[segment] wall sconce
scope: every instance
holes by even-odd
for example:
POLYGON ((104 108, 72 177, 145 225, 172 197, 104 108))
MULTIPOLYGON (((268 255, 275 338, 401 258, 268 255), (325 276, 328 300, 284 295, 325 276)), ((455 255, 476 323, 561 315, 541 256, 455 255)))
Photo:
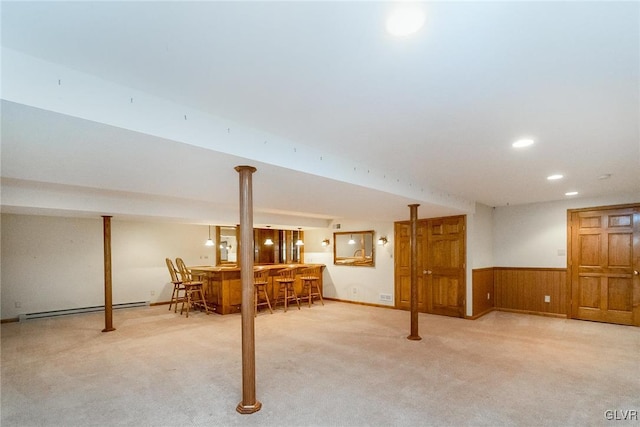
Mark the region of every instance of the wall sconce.
POLYGON ((330 245, 330 241, 329 239, 325 239, 323 240, 322 241, 322 246, 325 247, 330 245))
POLYGON ((209 224, 209 237, 205 244, 205 246, 214 246, 214 242, 211 237, 211 227, 209 224))
POLYGON ((377 242, 378 245, 386 245, 388 241, 386 237, 380 237, 377 242))

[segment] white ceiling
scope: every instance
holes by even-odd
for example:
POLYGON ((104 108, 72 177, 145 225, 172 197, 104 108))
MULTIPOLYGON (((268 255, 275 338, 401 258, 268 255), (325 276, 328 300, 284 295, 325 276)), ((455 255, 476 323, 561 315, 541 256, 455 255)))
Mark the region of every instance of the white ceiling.
MULTIPOLYGON (((426 26, 412 38, 396 39, 384 32, 384 21, 394 3, 375 2, 2 2, 2 46, 294 141, 301 146, 314 147, 384 173, 489 206, 560 200, 568 190, 579 191, 582 198, 640 190, 640 2, 421 2, 427 16, 426 26), (535 146, 517 152, 509 145, 524 136, 536 139, 535 146), (550 183, 545 178, 552 173, 564 173, 565 180, 550 183), (601 174, 613 174, 609 180, 598 180, 601 174)), ((72 117, 5 102, 3 106, 2 177, 166 197, 179 197, 211 203, 222 209, 235 203, 237 175, 229 166, 246 160, 72 117), (197 165, 167 175, 178 151, 184 165, 197 165), (222 194, 211 195, 210 182, 224 182, 222 194), (27 160, 37 146, 41 163, 27 160), (85 152, 76 149, 80 141, 92 141, 85 152), (59 168, 60 162, 73 163, 73 167, 59 168)), ((375 221, 407 218, 407 203, 423 203, 423 216, 453 213, 451 206, 435 206, 420 200, 261 163, 255 189, 257 211, 291 217, 277 221, 294 226, 305 218, 369 218, 375 221)), ((205 212, 201 221, 220 220, 205 212)))

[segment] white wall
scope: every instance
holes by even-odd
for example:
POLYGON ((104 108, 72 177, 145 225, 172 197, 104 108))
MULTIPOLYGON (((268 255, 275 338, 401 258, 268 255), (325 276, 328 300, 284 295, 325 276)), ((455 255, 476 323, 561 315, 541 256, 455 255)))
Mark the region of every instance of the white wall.
POLYGON ((326 267, 323 278, 324 296, 342 300, 392 306, 394 305, 394 261, 393 257, 394 237, 394 230, 393 223, 376 223, 361 221, 340 222, 341 228, 336 230, 332 228, 311 230, 305 231, 305 263, 324 263, 326 267), (375 267, 362 267, 339 265, 333 265, 333 232, 338 231, 364 231, 374 229, 376 242, 378 237, 385 236, 389 240, 385 246, 375 245, 375 267), (321 241, 326 238, 331 239, 331 246, 321 247, 321 241), (391 295, 391 301, 380 301, 380 294, 391 295))
MULTIPOLYGON (((102 217, 94 219, 2 214, 0 226, 2 235, 0 287, 1 319, 14 318, 21 314, 104 305, 103 234, 102 217)), ((113 304, 142 301, 159 302, 169 301, 172 289, 164 259, 181 256, 188 265, 210 265, 215 263, 215 247, 206 247, 204 243, 208 237, 207 226, 166 223, 126 221, 112 218, 112 250, 113 304)), ((376 267, 333 266, 333 228, 305 230, 305 262, 327 265, 324 275, 326 296, 344 300, 394 306, 394 302, 380 301, 380 293, 394 295, 393 268, 393 223, 350 222, 342 224, 341 231, 376 230, 376 237, 385 236, 390 240, 385 246, 375 246, 376 267), (331 239, 331 245, 323 248, 321 241, 326 238, 331 239)))
POLYGON ((467 261, 466 278, 466 316, 473 316, 473 288, 472 273, 473 269, 489 267, 494 267, 493 246, 493 208, 482 204, 477 203, 474 214, 467 214, 467 252, 466 257, 467 261))
MULTIPOLYGON (((102 218, 88 219, 2 214, 1 223, 0 318, 7 319, 26 313, 100 305, 104 304, 102 218)), ((566 268, 566 255, 558 255, 558 250, 566 250, 566 210, 570 209, 640 202, 640 193, 596 199, 577 200, 494 208, 477 204, 475 213, 467 217, 467 315, 471 314, 472 280, 471 269, 494 266, 566 268)), ((118 303, 143 301, 160 302, 170 300, 171 288, 164 258, 182 257, 188 265, 212 265, 215 261, 214 247, 203 246, 209 234, 207 226, 126 221, 113 218, 112 224, 113 302, 118 303)), ((324 291, 326 296, 343 300, 394 306, 394 242, 393 223, 374 223, 363 221, 342 221, 340 231, 375 230, 376 237, 386 236, 389 242, 384 246, 376 245, 375 267, 334 266, 333 261, 333 228, 305 230, 305 262, 325 264, 324 291), (392 295, 392 302, 380 301, 380 294, 392 295), (331 246, 320 246, 325 237, 331 240, 331 246)))
POLYGON ((493 223, 493 208, 479 203, 476 206, 475 213, 467 215, 467 265, 472 269, 490 267, 494 266, 493 247, 493 236, 494 232, 493 223))
MULTIPOLYGON (((87 219, 3 214, 1 220, 1 246, 0 319, 14 318, 22 314, 54 310, 104 305, 103 232, 102 218, 87 219)), ((182 257, 188 265, 209 265, 215 262, 214 248, 204 246, 208 233, 207 226, 121 221, 114 217, 112 221, 112 240, 113 304, 144 301, 156 302, 169 300, 172 288, 164 258, 182 257)))
POLYGON ((502 267, 533 267, 566 268, 567 228, 567 210, 588 207, 595 207, 631 203, 640 203, 640 192, 636 193, 589 199, 570 199, 554 202, 502 207, 495 207, 493 218, 493 232, 494 265, 502 267))

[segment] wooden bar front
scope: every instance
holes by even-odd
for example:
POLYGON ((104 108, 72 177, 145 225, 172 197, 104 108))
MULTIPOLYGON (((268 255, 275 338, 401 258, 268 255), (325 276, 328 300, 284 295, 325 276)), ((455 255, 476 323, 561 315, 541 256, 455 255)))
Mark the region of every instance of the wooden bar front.
MULTIPOLYGON (((225 314, 238 313, 241 311, 242 297, 242 288, 239 267, 209 266, 194 266, 189 268, 194 276, 199 276, 204 283, 205 297, 207 301, 207 305, 219 314, 225 314)), ((296 268, 296 278, 294 286, 297 294, 301 297, 302 289, 302 283, 300 279, 300 274, 303 269, 308 267, 321 266, 323 272, 325 266, 318 264, 275 264, 273 265, 256 266, 256 269, 268 269, 270 272, 267 290, 270 299, 273 303, 278 289, 277 284, 274 279, 278 277, 278 272, 285 268, 296 268)), ((321 293, 323 289, 322 273, 319 281, 321 293)))

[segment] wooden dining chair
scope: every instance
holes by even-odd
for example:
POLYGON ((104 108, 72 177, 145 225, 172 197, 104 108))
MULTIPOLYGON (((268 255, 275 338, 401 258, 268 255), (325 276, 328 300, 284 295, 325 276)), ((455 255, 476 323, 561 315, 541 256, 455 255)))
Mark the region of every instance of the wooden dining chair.
POLYGON ((178 276, 178 272, 171 259, 166 257, 166 263, 170 274, 172 285, 173 283, 173 289, 169 307, 169 310, 171 310, 171 306, 174 305, 174 312, 177 312, 177 306, 179 302, 182 302, 182 298, 184 298, 184 293, 185 289, 182 281, 178 276), (179 296, 182 291, 183 295, 179 296))
POLYGON ((284 308, 284 312, 287 312, 288 302, 294 300, 298 306, 299 311, 300 309, 300 303, 295 290, 295 275, 297 268, 298 267, 286 268, 278 272, 278 277, 275 278, 275 282, 278 283, 278 288, 277 295, 275 300, 274 307, 278 304, 279 301, 283 301, 284 308))
POLYGON ((254 269, 254 292, 255 310, 254 315, 257 316, 258 307, 266 305, 269 309, 272 315, 273 313, 272 307, 268 295, 267 289, 269 274, 269 269, 254 269), (259 300, 260 296, 261 291, 264 298, 262 301, 259 300))
POLYGON ((188 318, 191 307, 203 307, 206 314, 209 314, 209 310, 205 298, 203 289, 204 285, 202 281, 194 280, 192 275, 181 258, 176 258, 176 262, 182 281, 182 285, 185 289, 185 295, 182 301, 181 311, 180 314, 182 314, 185 308, 186 303, 186 317, 188 318))
POLYGON ((309 307, 311 307, 313 301, 313 297, 318 297, 323 306, 324 304, 322 296, 322 291, 320 287, 321 271, 321 266, 303 268, 300 273, 300 277, 302 284, 302 288, 303 292, 300 298, 302 300, 307 299, 309 307))

